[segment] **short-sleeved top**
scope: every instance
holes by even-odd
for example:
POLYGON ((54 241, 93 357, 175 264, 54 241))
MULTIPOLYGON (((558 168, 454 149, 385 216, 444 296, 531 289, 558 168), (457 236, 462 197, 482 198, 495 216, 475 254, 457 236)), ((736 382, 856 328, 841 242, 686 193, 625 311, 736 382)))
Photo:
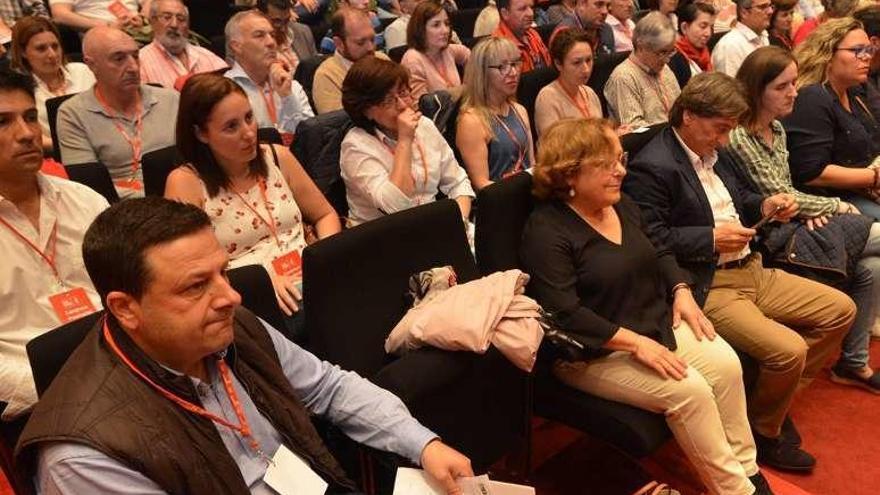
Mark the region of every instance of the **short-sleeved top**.
MULTIPOLYGON (((67 63, 62 69, 64 74, 65 81, 64 94, 76 94, 90 89, 95 84, 95 78, 93 73, 84 63, 67 63)), ((51 92, 45 82, 35 76, 33 77, 36 83, 35 94, 36 105, 38 112, 38 119, 44 134, 49 137, 50 131, 46 106, 46 101, 57 96, 51 92)))
POLYGON ((265 182, 260 181, 248 190, 238 194, 223 187, 212 199, 205 190, 206 200, 204 208, 211 220, 218 240, 229 256, 231 268, 254 264, 264 265, 270 270, 272 260, 291 251, 301 252, 306 246, 301 211, 294 199, 293 194, 271 152, 264 151, 264 158, 267 163, 268 174, 265 182), (275 240, 268 225, 253 212, 255 211, 268 222, 270 212, 275 224, 280 245, 275 240))
POLYGON ((515 105, 511 104, 508 114, 504 116, 494 115, 490 121, 491 130, 494 135, 488 144, 488 158, 489 180, 498 181, 509 175, 531 167, 530 155, 529 151, 531 147, 530 130, 522 117, 522 110, 518 110, 515 105))
POLYGON ((601 347, 622 327, 653 339, 673 350, 676 346, 671 326, 671 310, 668 298, 670 289, 685 278, 669 250, 656 250, 642 229, 640 211, 634 203, 625 197, 614 207, 621 223, 622 233, 621 244, 615 244, 598 232, 567 205, 559 201, 551 201, 537 206, 530 216, 524 229, 520 255, 525 271, 532 275, 528 290, 545 309, 555 314, 561 328, 579 336, 581 341, 598 354, 602 354, 601 347))
MULTIPOLYGON (((49 5, 67 4, 71 5, 75 13, 89 18, 107 22, 111 22, 117 19, 115 15, 111 12, 110 7, 116 0, 49 0, 49 5)), ((118 0, 127 10, 134 12, 138 12, 139 8, 139 4, 138 0, 118 0)))
POLYGON ((786 131, 790 156, 789 162, 792 178, 796 185, 802 185, 818 177, 829 164, 858 168, 868 166, 880 153, 880 128, 878 110, 870 108, 863 86, 855 87, 848 91, 852 112, 848 112, 841 104, 835 92, 825 84, 814 84, 801 89, 796 99, 793 112, 781 120, 786 131))
POLYGON ((538 136, 542 135, 556 121, 567 118, 602 118, 602 107, 598 96, 590 87, 582 85, 578 88, 581 98, 586 101, 587 116, 568 95, 557 80, 541 89, 537 97, 535 105, 535 120, 538 136))

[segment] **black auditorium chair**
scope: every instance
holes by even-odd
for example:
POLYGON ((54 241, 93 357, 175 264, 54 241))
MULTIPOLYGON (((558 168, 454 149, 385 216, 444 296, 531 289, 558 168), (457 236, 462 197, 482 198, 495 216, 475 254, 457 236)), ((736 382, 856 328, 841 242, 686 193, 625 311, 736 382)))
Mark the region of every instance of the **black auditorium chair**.
POLYGON ((481 41, 491 36, 485 35, 483 36, 474 37, 466 38, 462 38, 463 44, 469 48, 472 49, 481 41))
POLYGON ((320 357, 367 378, 399 396, 417 419, 441 436, 445 442, 469 456, 476 471, 485 470, 512 449, 521 447, 526 430, 526 376, 492 347, 484 356, 466 352, 451 352, 428 347, 397 357, 386 355, 383 345, 384 340, 409 307, 405 299, 410 275, 436 266, 453 265, 461 283, 477 278, 479 274, 468 245, 457 204, 451 200, 441 200, 380 218, 352 228, 308 246, 303 253, 304 281, 304 299, 307 303, 305 322, 311 350, 320 357))
POLYGON ((590 79, 587 84, 594 90, 599 98, 602 105, 604 115, 608 115, 609 111, 606 99, 604 95, 604 87, 614 69, 629 56, 630 52, 619 52, 608 55, 600 55, 596 57, 590 79))
POLYGON ((540 25, 536 27, 536 29, 541 37, 543 43, 549 47, 549 43, 551 35, 557 26, 557 24, 543 24, 545 25, 540 25))
POLYGON ((183 160, 178 151, 176 146, 172 145, 164 148, 145 153, 142 158, 142 166, 144 182, 144 191, 146 196, 164 196, 166 180, 170 172, 183 162, 183 160))
POLYGON ((51 98, 46 101, 46 106, 47 118, 50 129, 50 135, 53 142, 53 147, 52 158, 61 164, 62 160, 60 150, 60 144, 58 139, 57 126, 57 116, 60 105, 76 94, 69 94, 51 98))
POLYGON ((119 197, 108 170, 102 163, 95 162, 81 164, 65 165, 65 169, 70 180, 86 185, 106 198, 109 203, 114 203, 119 201, 119 197))
POLYGON ((339 164, 341 143, 347 132, 353 125, 345 110, 338 110, 309 118, 299 124, 290 149, 306 171, 340 216, 345 217, 348 211, 345 186, 340 174, 340 168, 339 164))
POLYGON ((302 86, 308 97, 310 105, 314 108, 314 102, 312 92, 314 77, 316 71, 320 64, 330 55, 322 54, 318 55, 301 60, 294 73, 294 79, 302 86))
POLYGON ((443 90, 439 90, 433 92, 427 93, 420 98, 418 105, 420 112, 425 116, 432 120, 436 127, 444 137, 449 145, 453 150, 461 163, 455 142, 456 138, 456 133, 457 121, 461 105, 461 99, 443 90))
POLYGON ((727 32, 717 32, 713 33, 707 43, 707 47, 710 51, 714 49, 715 46, 720 40, 727 32))
POLYGON ((397 63, 400 63, 405 53, 409 48, 407 45, 401 45, 388 50, 388 55, 391 60, 397 63))
POLYGON ((519 85, 517 89, 517 101, 525 107, 530 121, 531 132, 533 137, 537 137, 537 130, 535 120, 535 107, 538 94, 543 87, 552 82, 558 77, 558 72, 554 65, 533 70, 522 74, 519 85))
POLYGON ((282 136, 279 130, 273 127, 267 127, 263 128, 258 128, 258 141, 262 143, 282 145, 283 141, 282 136))
POLYGON ((278 305, 270 276, 264 267, 260 265, 246 265, 227 271, 227 276, 232 287, 241 295, 242 305, 250 310, 280 332, 287 335, 283 313, 278 305))
POLYGON ((462 39, 473 37, 473 34, 476 21, 482 9, 480 8, 462 8, 449 14, 451 27, 454 32, 462 39))

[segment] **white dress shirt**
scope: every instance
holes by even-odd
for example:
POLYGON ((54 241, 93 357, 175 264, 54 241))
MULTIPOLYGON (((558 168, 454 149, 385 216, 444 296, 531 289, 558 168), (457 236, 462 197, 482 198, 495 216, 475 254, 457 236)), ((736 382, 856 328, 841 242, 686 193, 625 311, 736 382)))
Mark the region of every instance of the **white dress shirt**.
POLYGON ((424 116, 419 119, 412 148, 412 175, 415 182, 415 190, 413 196, 408 196, 389 180, 390 173, 393 167, 396 142, 379 130, 372 134, 357 126, 348 132, 341 145, 341 175, 345 183, 349 208, 349 224, 353 226, 389 214, 434 201, 439 191, 452 199, 463 196, 475 197, 475 195, 465 170, 458 164, 450 147, 431 120, 424 116))
POLYGON ((0 266, 0 372, 0 401, 9 402, 3 414, 3 420, 12 419, 31 407, 38 400, 25 347, 28 341, 62 324, 49 301, 50 296, 81 286, 96 309, 101 309, 101 301, 93 286, 82 261, 81 246, 85 232, 95 217, 109 205, 101 195, 83 185, 62 179, 37 174, 40 191, 39 233, 12 202, 0 196, 0 217, 42 250, 52 249, 48 245, 57 221, 55 261, 59 276, 66 287, 58 287, 52 270, 45 260, 7 227, 0 223, 0 251, 4 258, 0 266))
POLYGON ((718 41, 712 53, 712 63, 715 70, 726 74, 735 77, 738 70, 747 56, 758 48, 770 45, 767 32, 763 31, 760 35, 744 24, 740 22, 718 41))
POLYGON ((264 89, 256 85, 236 61, 230 70, 225 73, 225 77, 232 79, 242 87, 247 95, 259 128, 276 128, 281 132, 294 133, 299 123, 308 118, 313 117, 314 113, 309 103, 308 98, 302 86, 295 80, 291 80, 291 95, 282 98, 275 90, 271 92, 272 100, 276 109, 277 117, 277 122, 273 122, 266 104, 264 89))
MULTIPOLYGON (((673 130, 674 134, 681 145, 694 168, 706 195, 712 211, 715 226, 727 223, 741 224, 736 208, 728 190, 723 182, 713 169, 719 155, 714 149, 709 156, 700 157, 686 145, 677 132, 673 130)), ((717 262, 719 265, 744 258, 751 252, 748 243, 742 250, 736 253, 721 253, 717 262)))
POLYGON ((635 23, 631 19, 627 19, 625 24, 615 17, 611 15, 608 15, 605 21, 612 29, 614 36, 614 50, 616 53, 628 51, 632 51, 633 47, 632 38, 635 27, 635 23))

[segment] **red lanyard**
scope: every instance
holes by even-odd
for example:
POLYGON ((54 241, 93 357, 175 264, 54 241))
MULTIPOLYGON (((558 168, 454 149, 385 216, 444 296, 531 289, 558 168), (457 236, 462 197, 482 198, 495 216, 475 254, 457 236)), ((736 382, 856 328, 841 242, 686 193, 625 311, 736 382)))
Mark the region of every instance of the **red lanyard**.
POLYGON ((218 357, 216 363, 222 379, 224 387, 240 424, 236 425, 174 394, 155 382, 135 366, 133 362, 124 354, 115 341, 111 333, 105 316, 103 320, 103 336, 112 350, 133 372, 167 399, 173 402, 187 411, 206 418, 240 433, 249 443, 254 452, 264 456, 259 444, 253 435, 245 414, 234 388, 228 367, 223 359, 218 357))
MULTIPOLYGON (((413 140, 413 144, 420 156, 423 171, 424 177, 423 175, 422 187, 423 191, 426 188, 428 176, 427 164, 425 156, 424 151, 420 143, 414 138, 413 140)), ((387 144, 384 138, 377 136, 376 137, 379 141, 389 152, 391 154, 393 159, 395 155, 395 149, 387 144)), ((415 179, 413 176, 413 181, 415 184, 415 179)))
POLYGON ((578 90, 575 96, 570 95, 561 84, 557 82, 561 90, 575 105, 579 110, 582 115, 586 118, 590 118, 591 114, 588 107, 586 103, 586 98, 584 90, 581 86, 578 86, 578 90))
MULTIPOLYGON (((513 132, 500 116, 496 114, 492 114, 496 120, 504 129, 513 143, 517 146, 518 152, 518 158, 513 171, 519 171, 522 167, 523 162, 526 154, 526 145, 522 145, 513 132)), ((528 134, 524 123, 521 119, 517 111, 511 106, 509 111, 513 113, 523 130, 528 134)), ((528 143, 528 137, 527 139, 527 145, 528 143)))
POLYGON ((274 126, 278 124, 277 112, 274 100, 274 93, 271 88, 260 88, 260 93, 262 97, 270 119, 274 126))
POLYGON ((54 224, 48 241, 48 245, 52 252, 48 253, 42 250, 25 236, 4 219, 0 216, 0 222, 4 225, 15 235, 23 241, 26 245, 39 254, 50 268, 58 283, 63 284, 55 262, 57 251, 57 234, 58 228, 57 219, 54 224))
POLYGON ((444 82, 447 88, 456 86, 456 84, 452 82, 448 76, 447 68, 445 63, 445 57, 443 57, 444 51, 440 56, 444 58, 439 65, 432 60, 428 57, 430 62, 438 74, 444 82))
POLYGON ((178 58, 181 66, 184 66, 184 71, 182 74, 179 70, 178 66, 173 58, 167 53, 165 49, 157 44, 157 49, 162 55, 163 61, 173 70, 177 77, 181 77, 192 73, 192 69, 187 67, 183 64, 183 60, 178 58))
POLYGON ((141 99, 139 94, 136 110, 135 125, 135 136, 130 136, 123 126, 117 120, 117 115, 107 103, 96 86, 95 91, 96 98, 102 106, 104 110, 110 117, 116 129, 129 144, 132 151, 132 174, 131 181, 135 181, 135 176, 140 166, 142 150, 142 139, 143 123, 142 116, 143 108, 141 99))
POLYGON ((282 244, 277 234, 277 226, 270 210, 269 209, 269 204, 266 192, 267 187, 265 178, 260 178, 258 184, 263 202, 265 208, 269 218, 268 221, 252 206, 245 199, 238 191, 231 187, 230 188, 232 191, 245 206, 253 212, 257 219, 266 226, 269 230, 278 247, 281 248, 282 244))

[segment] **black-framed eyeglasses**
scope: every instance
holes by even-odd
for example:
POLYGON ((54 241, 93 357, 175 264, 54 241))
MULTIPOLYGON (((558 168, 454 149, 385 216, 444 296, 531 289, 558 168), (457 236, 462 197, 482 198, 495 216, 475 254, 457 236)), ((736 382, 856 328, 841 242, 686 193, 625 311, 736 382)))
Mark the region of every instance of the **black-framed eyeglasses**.
POLYGON ((500 63, 501 64, 489 65, 487 66, 488 68, 498 70, 501 75, 504 76, 510 75, 514 70, 519 71, 522 65, 522 59, 517 59, 517 60, 500 63))
POLYGON ((851 47, 839 47, 835 49, 837 50, 847 51, 854 54, 858 58, 872 58, 877 52, 877 47, 869 44, 870 45, 862 45, 851 47))

